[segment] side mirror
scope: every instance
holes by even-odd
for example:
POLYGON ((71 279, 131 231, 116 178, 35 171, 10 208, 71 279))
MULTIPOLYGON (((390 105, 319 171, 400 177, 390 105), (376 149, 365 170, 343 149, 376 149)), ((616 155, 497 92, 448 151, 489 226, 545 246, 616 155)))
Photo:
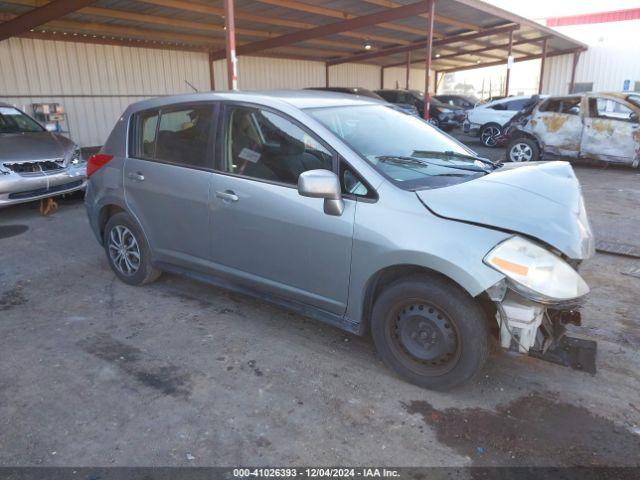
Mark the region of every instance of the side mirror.
POLYGON ((313 198, 324 198, 324 212, 329 215, 341 216, 344 210, 344 202, 342 198, 340 182, 336 174, 328 170, 318 169, 304 172, 299 176, 298 183, 298 193, 302 196, 313 198))
POLYGON ((633 112, 630 115, 630 121, 634 123, 639 123, 639 117, 637 113, 633 112))

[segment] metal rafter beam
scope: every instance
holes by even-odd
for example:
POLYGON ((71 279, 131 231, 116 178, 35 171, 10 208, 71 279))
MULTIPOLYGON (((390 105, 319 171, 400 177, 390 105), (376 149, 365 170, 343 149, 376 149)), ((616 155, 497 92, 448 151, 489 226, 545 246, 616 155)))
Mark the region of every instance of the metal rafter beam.
POLYGON ((0 24, 0 41, 29 31, 34 28, 91 4, 97 0, 55 0, 45 5, 18 16, 9 21, 0 24))
MULTIPOLYGON (((258 0, 259 2, 271 5, 318 15, 342 19, 342 20, 355 18, 358 16, 347 12, 321 6, 313 5, 295 0, 258 0)), ((379 27, 420 36, 424 36, 424 31, 420 29, 398 24, 384 22, 377 25, 379 27)), ((403 6, 398 4, 395 7, 403 6)))
MULTIPOLYGON (((306 30, 283 35, 270 39, 240 46, 237 50, 238 55, 247 55, 270 49, 302 42, 316 38, 332 35, 381 23, 418 14, 424 12, 427 7, 424 1, 421 1, 400 7, 383 11, 317 27, 306 30)), ((220 58, 224 58, 224 52, 220 51, 215 54, 220 58)))
MULTIPOLYGON (((477 69, 499 65, 504 65, 504 60, 499 62, 491 62, 459 67, 444 70, 440 70, 440 73, 452 73, 462 71, 477 69)), ((584 51, 583 47, 576 49, 569 49, 550 52, 546 54, 546 58, 565 55, 574 53, 578 51, 584 51)), ((541 59, 543 55, 541 54, 532 54, 515 58, 514 59, 514 63, 532 60, 541 59)))
MULTIPOLYGON (((426 40, 418 42, 415 42, 410 45, 405 46, 393 47, 384 49, 374 52, 353 55, 332 60, 328 62, 331 65, 369 60, 375 58, 426 48, 427 44, 426 40)), ((438 47, 455 43, 478 39, 479 38, 503 34, 519 29, 519 25, 510 25, 501 27, 483 30, 474 33, 457 35, 447 37, 433 41, 433 47, 438 47)))
MULTIPOLYGON (((470 23, 464 22, 448 17, 440 15, 436 13, 434 17, 435 22, 445 24, 459 28, 465 30, 471 30, 473 31, 480 30, 480 27, 470 23)), ((363 0, 367 3, 373 4, 387 8, 392 8, 402 5, 398 3, 390 0, 363 0)), ((419 15, 424 18, 428 18, 427 14, 419 15)))
MULTIPOLYGON (((40 34, 50 34, 55 38, 61 40, 72 37, 80 41, 109 44, 115 41, 133 42, 133 46, 149 46, 152 44, 142 43, 146 40, 168 48, 179 47, 175 49, 190 51, 194 50, 201 51, 209 51, 224 47, 223 39, 216 39, 205 35, 189 34, 108 24, 101 24, 81 22, 69 20, 57 20, 48 23, 35 30, 36 36, 30 31, 20 36, 34 38, 46 38, 40 34), (139 45, 135 43, 137 39, 143 40, 139 45)), ((286 46, 278 50, 278 57, 297 59, 323 59, 335 55, 335 51, 301 47, 286 46)), ((12 20, 16 16, 11 14, 4 14, 5 20, 12 20)))
MULTIPOLYGON (((242 10, 236 10, 235 13, 236 20, 245 20, 251 22, 296 29, 300 30, 314 28, 318 26, 317 24, 290 19, 278 18, 250 13, 242 10)), ((189 2, 182 0, 140 0, 145 3, 186 11, 215 16, 224 17, 224 10, 221 8, 199 3, 189 2)), ((408 44, 412 42, 396 38, 373 34, 372 35, 360 32, 343 32, 339 35, 364 40, 374 41, 387 44, 408 44)))
MULTIPOLYGON (((219 34, 222 39, 224 35, 224 24, 205 23, 198 21, 183 20, 178 18, 165 16, 144 14, 118 9, 95 7, 86 7, 79 10, 77 13, 107 18, 138 22, 151 25, 168 26, 186 29, 191 33, 194 30, 209 32, 219 34)), ((311 44, 334 48, 337 50, 361 50, 362 46, 360 43, 352 43, 335 40, 317 39, 309 42, 311 44)), ((236 35, 244 37, 271 38, 275 36, 273 33, 263 30, 236 28, 236 35)), ((35 7, 39 7, 48 3, 46 0, 8 0, 4 3, 35 7)))
MULTIPOLYGON (((502 61, 503 57, 485 55, 484 52, 498 50, 508 49, 509 43, 503 44, 494 44, 488 47, 484 47, 479 49, 467 50, 460 50, 450 54, 441 55, 438 57, 434 57, 434 62, 440 62, 444 60, 457 58, 469 55, 480 56, 486 56, 490 58, 495 58, 502 61)), ((530 39, 513 42, 513 46, 520 45, 520 46, 524 45, 537 44, 550 36, 542 36, 530 39)), ((397 63, 385 65, 385 68, 396 67, 404 65, 404 62, 399 62, 397 63)), ((531 53, 513 50, 514 52, 528 55, 531 53)), ((418 63, 422 63, 422 60, 416 60, 411 63, 413 64, 418 63)))

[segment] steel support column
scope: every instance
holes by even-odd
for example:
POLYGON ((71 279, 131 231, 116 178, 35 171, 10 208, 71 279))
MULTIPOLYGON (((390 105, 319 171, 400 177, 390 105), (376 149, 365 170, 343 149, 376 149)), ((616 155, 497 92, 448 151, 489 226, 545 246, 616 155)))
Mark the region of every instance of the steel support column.
POLYGON ((409 90, 410 86, 410 78, 411 52, 407 52, 406 71, 406 90, 409 90))
POLYGON ((572 73, 569 88, 569 92, 567 93, 571 94, 574 93, 576 72, 577 66, 581 53, 581 51, 576 51, 573 55, 572 73))
POLYGON ((434 74, 434 95, 437 95, 438 91, 439 83, 439 71, 435 71, 434 74))
POLYGON ((228 90, 237 90, 237 62, 235 40, 234 0, 224 0, 225 22, 226 58, 227 64, 228 90))
POLYGON ((505 83, 505 96, 509 96, 510 78, 511 70, 513 62, 512 52, 513 46, 513 30, 509 34, 508 54, 507 61, 507 69, 505 83))
POLYGON ((213 52, 210 51, 208 55, 209 69, 210 83, 210 87, 211 91, 215 91, 215 76, 213 62, 214 62, 213 57, 213 52))
POLYGON ((543 46, 541 58, 540 73, 539 86, 538 90, 538 94, 541 94, 542 92, 544 80, 544 76, 545 66, 547 54, 547 45, 548 41, 546 38, 543 42, 543 46))
POLYGON ((384 89, 384 71, 385 67, 383 65, 380 70, 380 89, 384 89))
POLYGON ((325 63, 325 87, 329 88, 329 67, 328 63, 325 63))
POLYGON ((427 41, 426 47, 427 47, 425 63, 425 80, 424 103, 425 103, 424 110, 424 117, 427 121, 429 119, 430 99, 430 74, 433 45, 433 32, 435 9, 435 0, 426 0, 428 14, 427 33, 427 41))

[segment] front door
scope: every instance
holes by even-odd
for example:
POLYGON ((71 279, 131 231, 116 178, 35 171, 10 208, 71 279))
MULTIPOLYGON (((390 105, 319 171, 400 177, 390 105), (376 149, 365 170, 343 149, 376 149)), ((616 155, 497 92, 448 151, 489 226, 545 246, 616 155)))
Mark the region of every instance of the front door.
POLYGON ((131 152, 125 163, 124 173, 125 195, 128 208, 140 223, 151 246, 155 260, 164 261, 188 267, 194 267, 209 260, 209 190, 211 182, 213 162, 213 144, 211 135, 214 121, 215 105, 208 103, 178 105, 142 112, 134 116, 131 152))
POLYGON ((640 150, 640 132, 638 118, 630 107, 616 100, 604 97, 589 98, 589 113, 585 121, 585 125, 581 147, 581 155, 587 158, 631 164, 637 164, 640 150))
POLYGON ((530 123, 533 133, 542 141, 545 152, 558 155, 577 157, 579 153, 583 129, 583 121, 581 115, 581 96, 576 96, 561 98, 551 98, 542 103, 534 114, 530 123))
POLYGON ((278 113, 258 107, 228 105, 225 110, 223 132, 220 136, 221 161, 219 167, 222 173, 214 175, 212 186, 212 253, 214 262, 226 269, 238 280, 276 295, 306 303, 335 314, 343 314, 346 308, 350 269, 354 218, 356 201, 346 200, 343 216, 332 216, 324 213, 322 200, 300 196, 297 191, 298 176, 304 171, 316 169, 334 170, 334 155, 320 142, 293 121, 278 113))

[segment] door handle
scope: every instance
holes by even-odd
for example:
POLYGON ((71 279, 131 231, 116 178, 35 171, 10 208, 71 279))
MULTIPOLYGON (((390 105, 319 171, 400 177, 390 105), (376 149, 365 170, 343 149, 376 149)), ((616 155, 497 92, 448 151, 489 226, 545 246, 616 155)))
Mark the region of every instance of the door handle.
POLYGON ((144 181, 145 177, 144 176, 141 172, 131 172, 128 174, 128 178, 140 182, 144 181))
POLYGON ((236 202, 240 199, 239 198, 234 192, 230 190, 227 190, 223 192, 220 191, 216 192, 216 196, 226 202, 236 202))

